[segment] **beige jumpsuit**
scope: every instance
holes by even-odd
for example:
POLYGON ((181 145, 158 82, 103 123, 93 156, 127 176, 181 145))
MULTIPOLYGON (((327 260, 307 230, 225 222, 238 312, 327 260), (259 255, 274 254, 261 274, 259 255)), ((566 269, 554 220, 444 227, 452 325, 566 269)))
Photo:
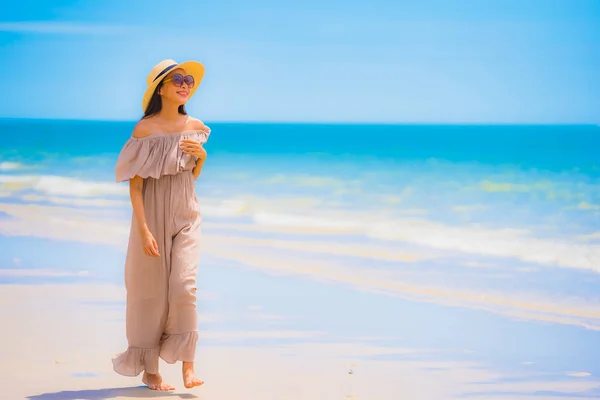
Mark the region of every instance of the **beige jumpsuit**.
POLYGON ((185 138, 206 142, 210 133, 208 126, 205 130, 190 130, 178 133, 161 133, 142 138, 130 137, 121 151, 116 166, 116 182, 126 181, 137 175, 143 178, 143 201, 147 224, 158 245, 160 257, 152 257, 145 254, 135 215, 132 220, 125 265, 125 284, 127 292, 126 319, 127 350, 112 359, 114 371, 125 376, 137 376, 143 371, 153 374, 158 373, 158 357, 171 364, 177 361, 194 361, 197 338, 196 277, 200 254, 200 227, 201 215, 195 191, 195 180, 192 170, 197 159, 184 153, 179 147, 180 139, 185 138))

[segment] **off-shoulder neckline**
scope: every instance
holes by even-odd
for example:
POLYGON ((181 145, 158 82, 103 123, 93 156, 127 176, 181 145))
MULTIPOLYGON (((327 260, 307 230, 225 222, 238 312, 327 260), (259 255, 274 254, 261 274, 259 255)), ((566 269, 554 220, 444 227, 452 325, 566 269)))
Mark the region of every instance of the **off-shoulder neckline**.
POLYGON ((132 136, 130 138, 131 141, 142 141, 157 137, 179 137, 185 135, 185 134, 202 132, 205 133, 205 131, 201 129, 187 129, 187 130, 176 132, 161 132, 153 133, 151 134, 140 138, 132 136))

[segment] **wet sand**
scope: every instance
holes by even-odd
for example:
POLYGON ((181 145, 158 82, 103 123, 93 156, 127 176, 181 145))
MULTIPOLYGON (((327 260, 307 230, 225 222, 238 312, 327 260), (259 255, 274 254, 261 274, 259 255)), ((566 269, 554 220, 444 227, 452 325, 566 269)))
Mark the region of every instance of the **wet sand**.
MULTIPOLYGON (((502 381, 502 376, 482 366, 467 362, 431 361, 436 350, 431 350, 427 361, 418 357, 424 350, 374 345, 321 332, 277 329, 220 331, 209 329, 201 332, 197 356, 197 372, 206 385, 189 390, 182 387, 179 364, 168 365, 161 361, 161 371, 167 381, 179 388, 173 392, 165 393, 152 392, 141 385, 140 378, 122 377, 113 372, 110 357, 126 346, 124 335, 124 310, 121 303, 125 294, 121 286, 109 284, 49 284, 41 285, 13 284, 0 286, 0 315, 7 323, 2 330, 0 352, 2 361, 0 373, 7 384, 2 391, 2 399, 62 400, 137 399, 143 398, 164 399, 346 399, 448 399, 466 396, 477 399, 531 399, 531 394, 537 392, 536 399, 555 398, 552 392, 561 391, 561 398, 578 398, 579 393, 592 390, 599 385, 596 379, 547 380, 502 381), (285 339, 284 343, 270 344, 269 339, 285 339)), ((210 325, 213 316, 201 314, 201 320, 210 325)))

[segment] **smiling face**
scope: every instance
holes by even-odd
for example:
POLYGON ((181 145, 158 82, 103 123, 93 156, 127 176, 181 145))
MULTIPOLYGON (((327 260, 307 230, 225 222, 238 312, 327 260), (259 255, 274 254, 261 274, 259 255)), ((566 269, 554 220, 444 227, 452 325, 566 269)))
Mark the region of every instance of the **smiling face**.
POLYGON ((167 101, 181 105, 185 104, 188 101, 193 85, 190 81, 190 78, 185 79, 189 75, 184 69, 178 68, 169 73, 165 78, 159 92, 162 97, 163 101, 167 101), (173 77, 178 74, 175 78, 173 77))

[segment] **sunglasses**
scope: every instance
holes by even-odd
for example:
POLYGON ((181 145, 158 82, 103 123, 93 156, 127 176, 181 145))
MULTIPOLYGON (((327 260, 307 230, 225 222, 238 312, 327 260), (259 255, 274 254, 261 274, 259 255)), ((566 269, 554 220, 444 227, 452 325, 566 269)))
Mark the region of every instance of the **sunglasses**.
POLYGON ((174 86, 179 87, 181 87, 184 83, 189 87, 187 88, 191 88, 193 87, 195 83, 194 79, 192 75, 188 75, 184 76, 180 73, 176 73, 171 76, 171 77, 164 80, 163 83, 165 83, 169 81, 172 81, 174 86))

